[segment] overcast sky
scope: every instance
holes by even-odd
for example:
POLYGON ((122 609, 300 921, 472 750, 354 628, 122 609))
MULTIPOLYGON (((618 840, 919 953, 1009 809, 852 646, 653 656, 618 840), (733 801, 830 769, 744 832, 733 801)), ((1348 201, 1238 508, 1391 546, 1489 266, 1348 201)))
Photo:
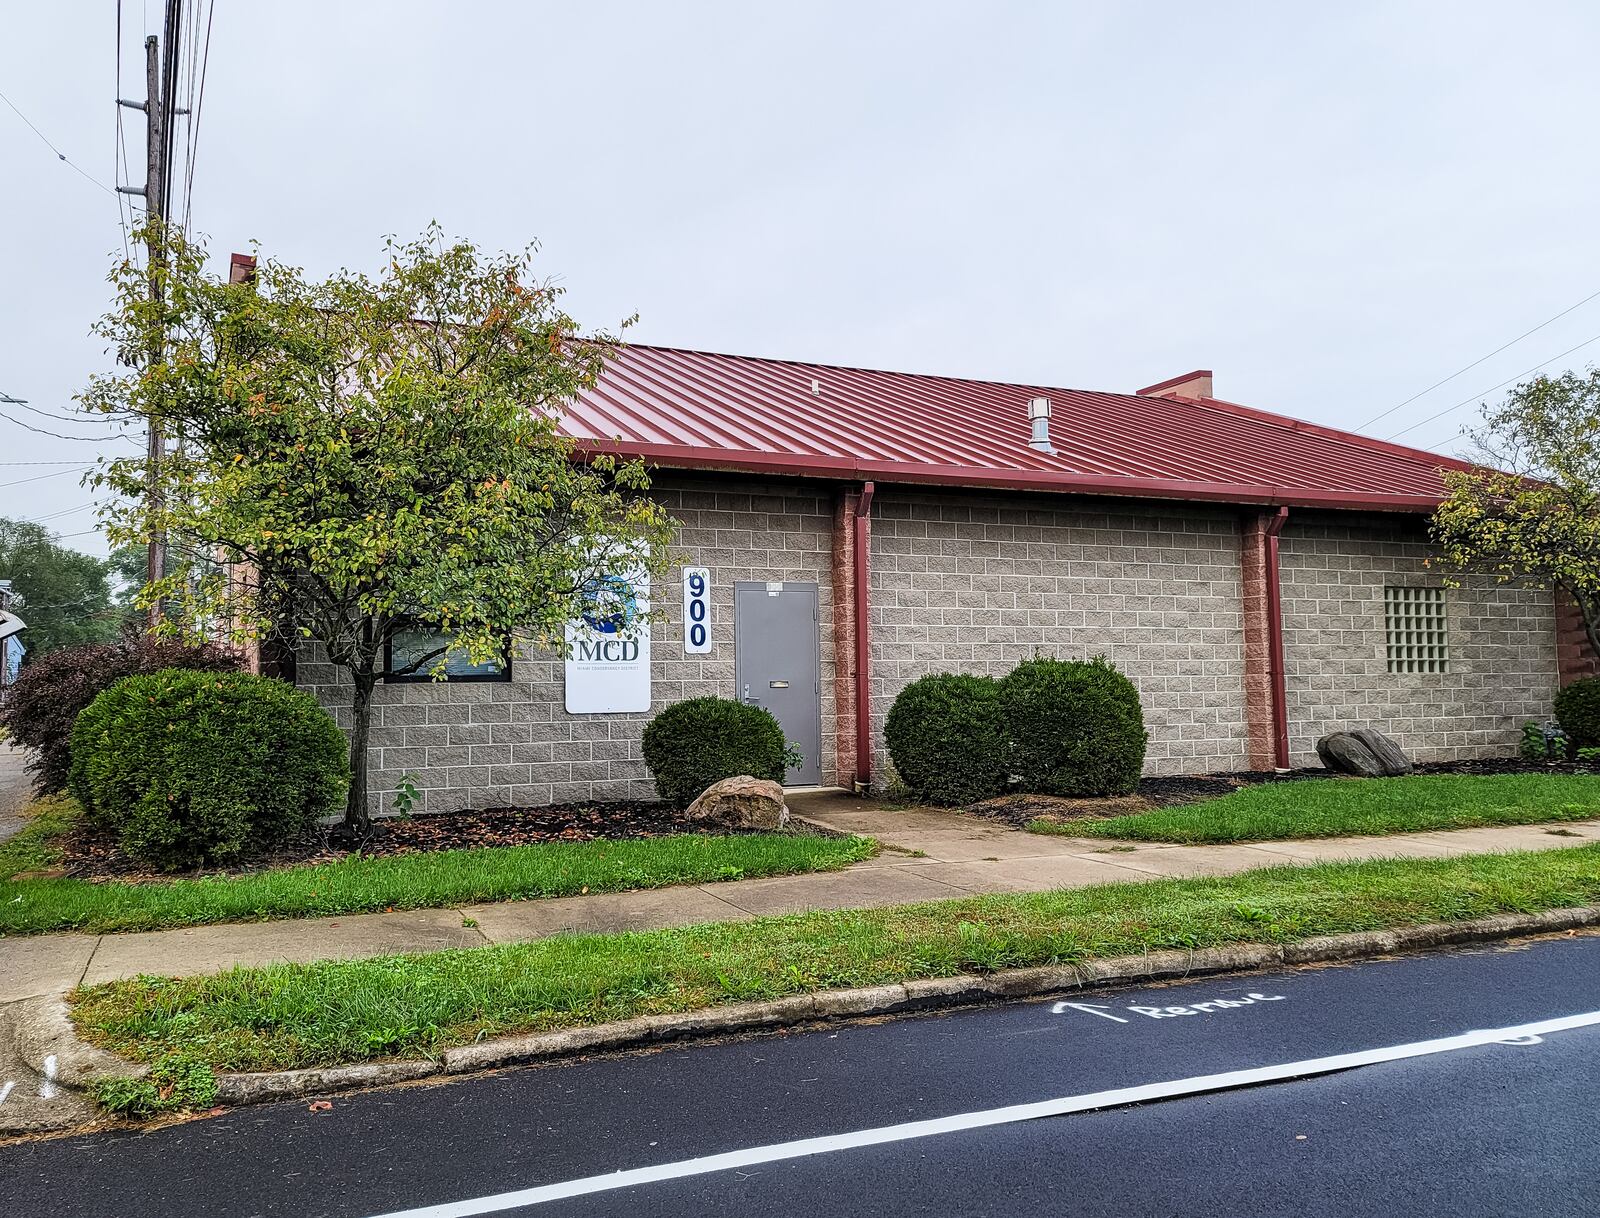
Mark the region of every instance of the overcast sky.
MULTIPOLYGON (((902 370, 1126 392, 1199 366, 1215 369, 1218 396, 1353 429, 1600 289, 1600 160, 1594 154, 1600 7, 1591 3, 1151 4, 365 3, 218 0, 194 170, 192 224, 221 258, 251 242, 312 271, 377 266, 382 234, 414 235, 431 219, 492 249, 541 241, 543 271, 564 281, 572 314, 594 327, 640 312, 635 341, 902 370)), ((15 113, 0 105, 5 227, 0 242, 0 390, 59 413, 105 359, 86 329, 107 304, 104 276, 123 244, 116 198, 60 162, 15 113)), ((0 91, 90 178, 114 183, 117 6, 108 0, 6 6, 0 91)), ((1600 335, 1599 298, 1365 429, 1384 438, 1600 335)), ((17 483, 59 467, 0 464, 0 515, 44 517, 75 546, 102 551, 75 472, 17 483)), ((123 0, 122 96, 143 98, 142 34, 160 25, 161 0, 123 0)), ((100 445, 41 437, 0 418, 0 462, 91 459, 100 445)), ((1471 406, 1404 433, 1405 441, 1450 452, 1471 406)), ((133 184, 143 183, 142 114, 126 114, 133 184)), ((102 430, 0 408, 36 425, 90 435, 102 430)), ((1548 365, 1552 370, 1600 359, 1599 340, 1548 365)))

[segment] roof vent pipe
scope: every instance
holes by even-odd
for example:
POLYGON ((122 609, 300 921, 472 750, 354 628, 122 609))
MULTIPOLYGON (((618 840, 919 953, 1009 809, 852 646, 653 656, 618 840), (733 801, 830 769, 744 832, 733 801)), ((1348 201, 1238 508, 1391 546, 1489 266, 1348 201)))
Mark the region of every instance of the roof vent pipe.
POLYGON ((1047 395, 1031 398, 1028 405, 1028 414, 1031 425, 1030 447, 1039 451, 1052 454, 1055 452, 1050 439, 1051 402, 1047 395))

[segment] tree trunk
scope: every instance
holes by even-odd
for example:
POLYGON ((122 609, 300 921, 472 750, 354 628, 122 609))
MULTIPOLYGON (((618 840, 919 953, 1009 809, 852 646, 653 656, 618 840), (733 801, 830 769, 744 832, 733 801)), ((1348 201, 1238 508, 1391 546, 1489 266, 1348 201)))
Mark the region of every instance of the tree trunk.
POLYGON ((376 679, 369 666, 367 671, 354 672, 353 722, 350 738, 350 765, 351 779, 344 823, 345 834, 358 842, 370 835, 371 819, 368 807, 368 743, 371 714, 371 701, 376 679))
POLYGON ((1600 605, 1593 597, 1579 594, 1571 590, 1570 595, 1579 612, 1587 640, 1592 651, 1596 656, 1600 657, 1600 622, 1600 605))

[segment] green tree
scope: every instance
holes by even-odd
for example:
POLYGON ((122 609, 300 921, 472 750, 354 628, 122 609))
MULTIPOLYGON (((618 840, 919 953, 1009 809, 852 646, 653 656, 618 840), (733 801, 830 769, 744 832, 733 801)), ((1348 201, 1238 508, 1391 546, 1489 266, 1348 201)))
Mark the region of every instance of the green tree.
POLYGON ((440 631, 440 646, 412 658, 399 673, 429 672, 442 680, 447 649, 484 664, 518 639, 559 650, 565 624, 591 606, 600 577, 626 569, 661 572, 674 525, 644 493, 649 481, 641 464, 620 464, 559 435, 556 424, 566 401, 595 381, 616 338, 583 334, 559 305, 560 289, 530 279, 532 251, 488 256, 469 243, 445 241, 436 225, 415 242, 387 242, 385 270, 376 278, 344 269, 320 281, 277 261, 263 261, 254 286, 225 283, 205 272, 203 249, 171 236, 158 304, 151 301, 139 268, 124 263, 112 274, 117 303, 98 329, 120 351, 151 351, 157 326, 167 334, 163 356, 134 371, 96 378, 79 400, 89 409, 138 422, 157 416, 173 442, 148 495, 144 458, 116 459, 100 477, 123 496, 106 521, 114 544, 140 543, 155 530, 228 566, 165 579, 141 592, 178 605, 177 623, 229 623, 235 635, 258 635, 289 621, 298 637, 318 642, 351 682, 351 787, 345 827, 356 836, 368 832, 367 747, 372 695, 392 636, 419 624, 440 631))
POLYGON ((1497 406, 1484 408, 1485 425, 1473 433, 1475 456, 1482 468, 1444 473, 1448 494, 1432 519, 1432 531, 1448 571, 1487 575, 1499 582, 1554 589, 1571 598, 1581 615, 1590 645, 1600 654, 1600 371, 1591 368, 1585 376, 1570 371, 1520 384, 1497 406))
POLYGON ((15 611, 28 625, 21 638, 30 655, 36 656, 62 646, 110 640, 116 632, 106 565, 102 560, 58 544, 53 534, 37 523, 0 517, 0 579, 11 579, 15 611))

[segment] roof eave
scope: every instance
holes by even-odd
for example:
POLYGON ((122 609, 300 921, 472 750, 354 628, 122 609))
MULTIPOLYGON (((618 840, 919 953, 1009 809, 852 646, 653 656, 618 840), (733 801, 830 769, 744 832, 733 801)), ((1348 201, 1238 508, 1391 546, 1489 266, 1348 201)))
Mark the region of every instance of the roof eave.
POLYGON ((1412 513, 1430 513, 1438 506, 1442 496, 1289 488, 1258 484, 1132 478, 1045 470, 1003 469, 870 460, 844 456, 813 456, 607 440, 577 439, 578 453, 604 453, 664 468, 751 473, 850 481, 866 480, 928 486, 952 486, 1198 502, 1412 513))

